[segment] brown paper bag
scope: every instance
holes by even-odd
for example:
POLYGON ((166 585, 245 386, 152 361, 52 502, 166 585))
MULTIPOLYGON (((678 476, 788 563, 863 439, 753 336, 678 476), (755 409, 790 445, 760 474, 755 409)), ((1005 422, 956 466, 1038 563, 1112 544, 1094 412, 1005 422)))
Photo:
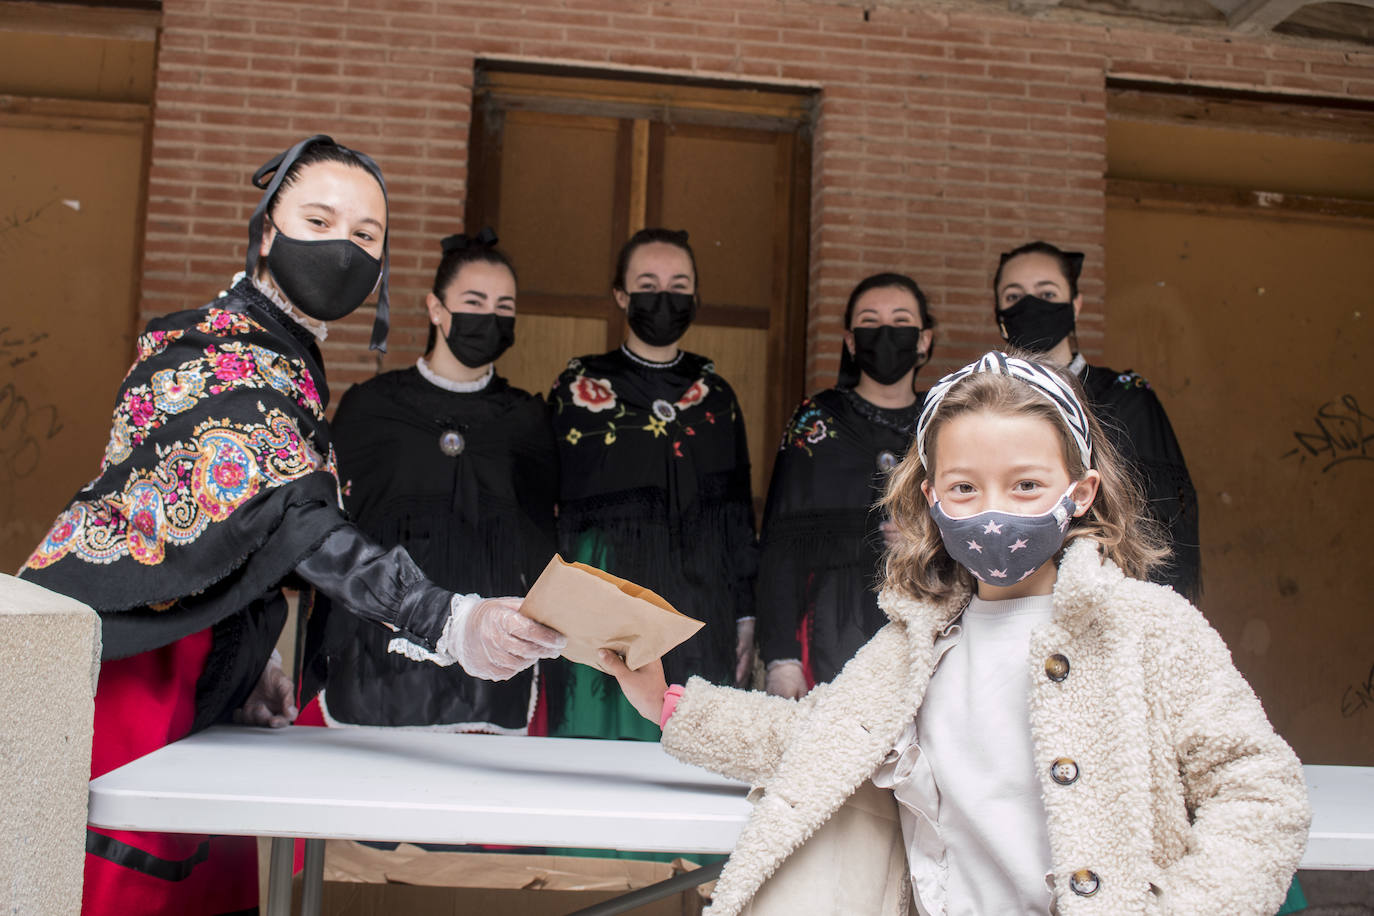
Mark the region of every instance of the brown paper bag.
POLYGON ((681 613, 651 590, 582 563, 568 563, 556 554, 525 597, 520 611, 528 617, 565 635, 569 641, 562 656, 602 670, 597 653, 605 647, 622 655, 633 671, 656 659, 694 635, 704 624, 681 613))

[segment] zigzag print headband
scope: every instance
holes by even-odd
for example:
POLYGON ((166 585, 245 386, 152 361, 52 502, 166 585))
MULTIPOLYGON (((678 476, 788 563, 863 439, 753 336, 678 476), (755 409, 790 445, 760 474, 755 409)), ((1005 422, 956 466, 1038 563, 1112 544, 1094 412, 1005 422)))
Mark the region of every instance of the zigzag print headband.
POLYGON ((918 455, 923 465, 929 467, 925 446, 926 436, 930 424, 944 398, 955 385, 977 372, 1007 375, 1029 384, 1053 404, 1069 429, 1078 447, 1083 466, 1091 468, 1092 446, 1086 412, 1070 386, 1055 372, 1039 364, 1008 356, 1000 351, 990 351, 977 361, 945 376, 928 391, 917 425, 916 440, 918 455))

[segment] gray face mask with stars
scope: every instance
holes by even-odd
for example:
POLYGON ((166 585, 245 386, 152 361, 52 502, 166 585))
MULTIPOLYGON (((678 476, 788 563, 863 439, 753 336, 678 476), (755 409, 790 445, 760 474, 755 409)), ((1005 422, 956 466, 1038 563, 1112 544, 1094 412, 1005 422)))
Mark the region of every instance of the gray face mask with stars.
POLYGON ((1069 522, 1079 507, 1069 494, 1078 486, 1075 481, 1048 512, 1037 515, 1021 515, 993 510, 962 518, 950 517, 938 502, 930 508, 931 515, 940 531, 944 545, 949 554, 984 584, 1001 587, 1011 586, 1030 576, 1057 553, 1065 540, 1069 522))

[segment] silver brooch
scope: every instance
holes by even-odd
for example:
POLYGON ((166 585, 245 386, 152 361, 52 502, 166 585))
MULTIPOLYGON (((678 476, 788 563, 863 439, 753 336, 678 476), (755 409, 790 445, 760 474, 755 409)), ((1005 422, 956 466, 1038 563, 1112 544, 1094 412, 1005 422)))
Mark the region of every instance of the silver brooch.
POLYGON ((439 436, 439 447, 442 453, 450 457, 455 457, 462 453, 465 447, 464 437, 458 432, 454 430, 446 430, 439 436))
POLYGON ((657 418, 664 422, 671 422, 677 417, 677 410, 674 405, 662 399, 658 399, 651 404, 652 411, 657 418))
POLYGON ((876 462, 878 470, 885 472, 889 472, 897 466, 899 461, 896 455, 891 450, 883 450, 877 455, 876 462))

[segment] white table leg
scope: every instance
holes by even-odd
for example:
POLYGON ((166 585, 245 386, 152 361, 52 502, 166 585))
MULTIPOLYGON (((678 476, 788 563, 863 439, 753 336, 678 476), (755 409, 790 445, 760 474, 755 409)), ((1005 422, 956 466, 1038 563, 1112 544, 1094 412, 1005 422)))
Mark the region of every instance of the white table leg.
POLYGON ((303 875, 303 887, 301 916, 319 916, 322 900, 323 873, 325 856, 325 839, 306 839, 305 844, 303 875))
POLYGON ((286 837, 273 837, 270 850, 269 885, 267 904, 267 916, 291 916, 294 854, 294 839, 286 837))

